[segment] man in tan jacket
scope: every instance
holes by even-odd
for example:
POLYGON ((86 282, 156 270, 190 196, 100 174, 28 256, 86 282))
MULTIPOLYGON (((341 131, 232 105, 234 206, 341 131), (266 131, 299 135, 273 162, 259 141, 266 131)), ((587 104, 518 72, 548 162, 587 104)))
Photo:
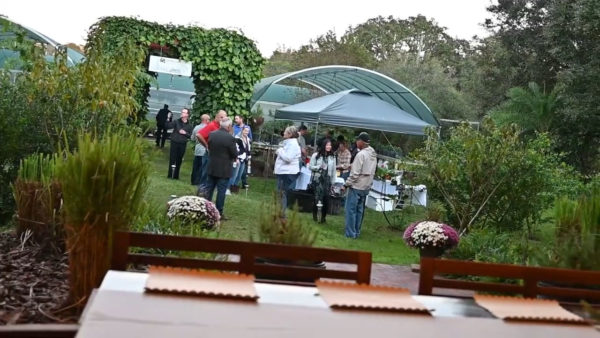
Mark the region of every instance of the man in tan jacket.
POLYGON ((363 218, 364 208, 366 199, 372 185, 376 169, 377 160, 376 153, 370 145, 370 137, 366 132, 362 132, 357 136, 356 143, 359 150, 352 164, 349 176, 345 183, 348 190, 345 207, 345 236, 351 238, 355 239, 359 237, 363 218))

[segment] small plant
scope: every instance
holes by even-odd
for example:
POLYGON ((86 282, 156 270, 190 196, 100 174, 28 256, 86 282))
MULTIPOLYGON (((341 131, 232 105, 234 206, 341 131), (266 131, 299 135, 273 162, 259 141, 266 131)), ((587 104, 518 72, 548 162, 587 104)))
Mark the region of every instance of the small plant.
POLYGON ((382 167, 377 167, 376 170, 375 177, 381 180, 388 180, 392 178, 396 174, 395 170, 382 167))
POLYGON ((405 231, 403 237, 403 238, 407 245, 413 248, 424 249, 430 248, 449 249, 455 247, 459 241, 459 236, 455 229, 446 224, 430 221, 422 221, 411 224, 405 231))
POLYGON ((297 205, 291 213, 289 218, 284 218, 281 205, 275 195, 274 195, 272 204, 264 210, 265 212, 261 214, 259 228, 258 241, 271 243, 297 245, 302 246, 312 246, 316 240, 317 236, 317 232, 301 221, 298 217, 297 205))
POLYGON ((172 200, 167 203, 168 207, 167 217, 171 220, 177 220, 189 225, 197 224, 201 224, 201 228, 206 229, 212 229, 219 226, 220 219, 220 215, 214 203, 201 197, 193 196, 183 196, 172 200))
POLYGON ((443 204, 436 202, 431 201, 433 202, 430 202, 425 211, 426 212, 425 219, 429 221, 439 222, 443 222, 444 219, 446 214, 446 210, 443 205, 443 204))

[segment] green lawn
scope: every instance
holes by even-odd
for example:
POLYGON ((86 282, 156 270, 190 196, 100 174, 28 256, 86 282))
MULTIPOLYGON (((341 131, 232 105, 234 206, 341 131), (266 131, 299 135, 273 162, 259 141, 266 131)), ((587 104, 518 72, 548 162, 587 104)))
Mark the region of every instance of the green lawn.
MULTIPOLYGON (((423 208, 411 209, 404 211, 396 211, 392 213, 387 213, 390 221, 394 226, 390 226, 382 213, 367 209, 360 238, 356 240, 347 239, 344 235, 344 224, 343 215, 328 215, 326 225, 314 224, 311 213, 300 213, 300 219, 318 229, 319 235, 315 246, 349 249, 363 250, 372 252, 374 262, 394 264, 408 264, 418 262, 418 251, 409 248, 403 243, 401 229, 414 220, 422 218, 423 214, 423 208)), ((250 177, 249 182, 250 188, 246 196, 244 189, 237 195, 226 196, 225 212, 230 220, 221 223, 218 237, 244 240, 248 240, 255 230, 257 226, 261 211, 266 203, 271 203, 272 194, 275 189, 275 180, 250 177)), ((182 166, 180 174, 180 180, 167 179, 169 144, 163 149, 154 148, 154 143, 149 141, 147 152, 152 165, 150 173, 149 186, 146 195, 146 201, 151 208, 166 211, 166 203, 172 195, 194 195, 196 188, 190 184, 190 177, 193 154, 192 147, 188 148, 182 166)))

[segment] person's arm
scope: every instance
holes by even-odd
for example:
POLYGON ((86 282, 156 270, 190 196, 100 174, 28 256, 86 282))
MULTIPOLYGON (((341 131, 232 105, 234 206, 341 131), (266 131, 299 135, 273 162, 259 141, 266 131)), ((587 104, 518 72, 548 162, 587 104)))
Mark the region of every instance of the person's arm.
MULTIPOLYGON (((202 134, 200 132, 202 129, 200 129, 197 134, 197 140, 204 145, 204 146, 208 151, 209 147, 207 140, 202 136, 202 134)), ((207 126, 203 128, 203 129, 209 127, 207 126)))
POLYGON ((190 134, 190 139, 193 141, 197 141, 197 134, 201 128, 200 129, 197 125, 192 131, 191 136, 190 134))
POLYGON ((317 155, 317 153, 316 153, 312 155, 309 164, 309 168, 310 170, 315 172, 319 170, 320 169, 320 165, 318 164, 318 160, 316 159, 317 155))
POLYGON ((180 130, 180 134, 185 135, 188 139, 192 137, 193 128, 192 126, 188 124, 189 125, 183 125, 183 126, 180 130))
POLYGON ((346 186, 350 186, 358 181, 358 179, 360 176, 362 171, 362 167, 364 162, 364 158, 363 154, 359 153, 355 158, 354 162, 352 164, 350 174, 348 178, 345 183, 346 186))
POLYGON ((283 148, 279 148, 277 151, 277 155, 284 161, 288 163, 289 163, 293 161, 297 158, 299 157, 299 151, 297 154, 293 146, 292 142, 286 142, 283 148))
POLYGON ((235 141, 234 139, 232 143, 231 141, 227 149, 229 156, 229 157, 232 161, 237 161, 238 152, 237 149, 237 145, 235 141))

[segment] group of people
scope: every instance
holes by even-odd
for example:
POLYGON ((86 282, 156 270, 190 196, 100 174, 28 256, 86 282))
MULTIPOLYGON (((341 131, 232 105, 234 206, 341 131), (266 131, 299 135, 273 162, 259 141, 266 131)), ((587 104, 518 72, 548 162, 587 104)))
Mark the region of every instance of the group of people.
POLYGON ((171 143, 169 165, 167 177, 173 179, 179 179, 179 173, 188 140, 196 141, 191 178, 191 184, 198 186, 198 193, 212 201, 215 189, 217 190, 216 205, 222 220, 227 220, 224 214, 225 197, 231 187, 247 186, 247 167, 249 166, 252 137, 251 128, 244 123, 242 116, 235 116, 235 123, 227 116, 227 112, 223 110, 218 111, 212 122, 207 114, 201 115, 201 123, 194 127, 189 120, 189 109, 183 107, 180 119, 172 120, 172 114, 166 105, 156 114, 157 128, 156 144, 160 147, 164 146, 166 135, 166 130, 173 129, 170 139, 171 143))
MULTIPOLYGON (((345 202, 345 237, 357 239, 360 234, 366 199, 373 182, 377 162, 375 150, 370 146, 370 138, 367 133, 363 132, 357 136, 355 144, 356 153, 353 157, 344 140, 340 139, 337 143, 337 150, 335 150, 331 136, 319 140, 317 149, 311 156, 308 166, 312 173, 311 184, 314 193, 313 208, 313 219, 318 222, 318 214, 320 210, 320 222, 325 223, 331 192, 331 188, 336 179, 338 170, 345 181, 344 188, 348 190, 345 202)), ((287 205, 287 199, 289 191, 294 189, 296 180, 301 167, 307 157, 306 142, 305 137, 307 129, 303 124, 298 130, 295 126, 288 126, 284 131, 282 145, 276 150, 275 174, 277 178, 277 186, 280 196, 284 218, 287 205)))
MULTIPOLYGON (((233 122, 224 110, 219 110, 212 122, 207 114, 201 116, 201 123, 193 127, 189 119, 189 109, 183 108, 179 119, 174 120, 166 104, 157 114, 157 128, 156 145, 163 148, 167 129, 172 129, 168 178, 179 179, 180 168, 188 140, 196 141, 191 178, 191 183, 198 186, 198 193, 212 201, 215 189, 217 194, 215 203, 223 221, 228 219, 224 214, 225 196, 235 187, 248 187, 246 176, 251 156, 252 130, 244 122, 242 116, 235 116, 233 122)), ((345 203, 345 237, 358 238, 360 234, 366 199, 373 181, 376 167, 376 153, 370 145, 370 139, 368 133, 362 132, 357 137, 354 145, 355 155, 349 150, 343 138, 334 143, 330 134, 319 140, 317 150, 312 154, 308 166, 312 172, 311 185, 314 191, 313 218, 318 221, 318 213, 320 209, 320 222, 325 223, 331 192, 331 188, 336 179, 338 171, 345 181, 344 186, 347 191, 345 203)), ((277 188, 279 192, 282 206, 282 215, 284 219, 287 206, 287 199, 289 191, 294 189, 298 174, 308 157, 305 136, 309 130, 303 125, 298 128, 290 126, 284 130, 282 143, 276 152, 277 156, 274 171, 277 178, 277 188)))

